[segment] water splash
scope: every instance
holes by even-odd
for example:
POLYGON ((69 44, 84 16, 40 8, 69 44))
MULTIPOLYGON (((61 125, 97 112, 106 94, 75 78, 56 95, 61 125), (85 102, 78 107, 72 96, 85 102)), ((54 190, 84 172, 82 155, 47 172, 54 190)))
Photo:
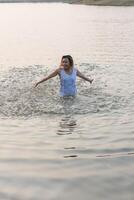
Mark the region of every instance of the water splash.
POLYGON ((76 114, 80 114, 102 112, 108 112, 114 109, 118 109, 125 103, 123 97, 107 90, 106 89, 106 77, 107 67, 100 68, 100 66, 92 65, 87 63, 83 63, 83 71, 87 76, 91 73, 96 78, 92 86, 88 85, 90 84, 80 79, 79 78, 77 83, 78 87, 78 93, 77 97, 73 100, 67 99, 61 101, 59 94, 59 77, 57 77, 39 85, 37 88, 34 88, 34 84, 49 73, 48 68, 38 65, 20 68, 12 68, 8 71, 2 73, 0 81, 0 115, 9 117, 12 116, 39 116, 45 114, 64 114, 67 112, 76 114), (103 78, 101 77, 103 74, 103 78))

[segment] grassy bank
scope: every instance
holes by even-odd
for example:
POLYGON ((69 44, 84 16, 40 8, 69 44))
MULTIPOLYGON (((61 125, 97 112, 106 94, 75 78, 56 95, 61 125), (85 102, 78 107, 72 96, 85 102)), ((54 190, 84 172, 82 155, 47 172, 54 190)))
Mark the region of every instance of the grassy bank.
POLYGON ((24 2, 61 2, 75 4, 79 4, 94 5, 112 6, 134 6, 134 0, 0 0, 0 3, 9 3, 24 2))
POLYGON ((78 2, 80 3, 90 5, 98 5, 113 6, 134 6, 134 0, 82 0, 78 2))

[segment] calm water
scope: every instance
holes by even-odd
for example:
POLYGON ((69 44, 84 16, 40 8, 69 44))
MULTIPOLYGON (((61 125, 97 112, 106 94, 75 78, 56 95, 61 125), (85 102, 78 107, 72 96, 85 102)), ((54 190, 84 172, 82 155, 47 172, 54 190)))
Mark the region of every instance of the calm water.
POLYGON ((134 196, 133 188, 134 184, 134 110, 134 7, 99 7, 79 5, 73 5, 58 3, 44 3, 40 4, 0 4, 0 200, 66 200, 70 199, 85 200, 133 200, 134 196), (78 92, 76 99, 66 99, 64 102, 59 99, 59 81, 58 77, 40 85, 35 90, 33 87, 34 83, 51 72, 59 65, 61 56, 65 54, 71 54, 74 58, 75 64, 87 77, 90 73, 95 80, 92 85, 80 79, 77 80, 78 92))

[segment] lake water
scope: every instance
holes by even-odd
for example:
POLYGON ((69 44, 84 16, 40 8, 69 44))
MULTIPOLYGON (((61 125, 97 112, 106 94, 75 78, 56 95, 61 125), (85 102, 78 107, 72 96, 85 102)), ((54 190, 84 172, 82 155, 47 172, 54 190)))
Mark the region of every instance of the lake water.
POLYGON ((102 7, 56 3, 14 4, 0 4, 0 200, 66 200, 70 199, 85 200, 134 200, 134 194, 134 117, 134 7, 102 7), (88 76, 91 74, 94 80, 92 85, 80 79, 77 80, 78 94, 75 99, 67 99, 63 102, 59 97, 59 79, 57 77, 39 85, 36 89, 32 88, 35 82, 52 72, 59 64, 63 54, 72 54, 75 64, 81 72, 88 76))

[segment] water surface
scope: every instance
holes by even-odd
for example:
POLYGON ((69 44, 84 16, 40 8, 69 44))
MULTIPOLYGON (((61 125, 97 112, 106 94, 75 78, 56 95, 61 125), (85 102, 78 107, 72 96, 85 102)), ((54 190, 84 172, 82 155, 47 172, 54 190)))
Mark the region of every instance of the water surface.
POLYGON ((92 199, 97 200, 133 200, 134 192, 133 193, 134 179, 133 175, 134 137, 134 86, 133 82, 134 72, 134 7, 100 7, 80 5, 72 5, 60 3, 38 3, 36 4, 0 4, 0 24, 1 28, 0 35, 1 40, 0 67, 0 152, 0 199, 5 200, 13 199, 14 200, 65 200, 69 199, 86 200, 92 199), (74 59, 76 67, 87 76, 91 75, 95 79, 92 85, 80 79, 77 80, 78 94, 75 99, 67 99, 63 102, 59 97, 59 78, 57 77, 47 82, 40 85, 35 89, 33 87, 34 83, 54 70, 59 65, 61 56, 65 54, 71 54, 74 59))

